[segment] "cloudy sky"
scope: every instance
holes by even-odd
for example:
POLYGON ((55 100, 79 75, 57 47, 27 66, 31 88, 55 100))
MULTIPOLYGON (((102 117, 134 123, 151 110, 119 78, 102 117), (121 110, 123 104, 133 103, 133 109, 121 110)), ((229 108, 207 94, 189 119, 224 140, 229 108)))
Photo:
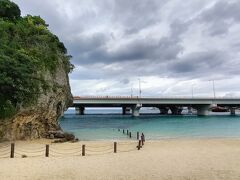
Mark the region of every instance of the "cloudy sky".
POLYGON ((43 0, 39 1, 31 0, 14 0, 21 8, 23 14, 40 15, 49 25, 50 30, 62 40, 70 53, 73 57, 72 62, 76 68, 70 76, 70 81, 73 95, 130 95, 133 88, 133 95, 139 95, 139 80, 140 79, 143 96, 171 96, 175 95, 186 96, 191 96, 193 91, 194 96, 213 96, 213 79, 215 83, 216 96, 240 96, 240 0, 114 0, 43 0))

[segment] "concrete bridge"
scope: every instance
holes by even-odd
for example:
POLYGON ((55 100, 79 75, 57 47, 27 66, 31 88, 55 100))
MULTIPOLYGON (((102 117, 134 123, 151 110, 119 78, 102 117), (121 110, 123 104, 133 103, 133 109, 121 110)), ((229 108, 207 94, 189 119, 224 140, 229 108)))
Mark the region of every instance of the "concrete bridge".
POLYGON ((229 109, 231 114, 235 114, 235 109, 240 108, 240 98, 211 98, 193 97, 195 98, 183 97, 155 97, 157 98, 151 97, 140 97, 142 98, 137 97, 109 96, 94 96, 82 97, 76 96, 78 97, 74 97, 73 106, 78 114, 83 114, 86 107, 122 107, 122 114, 126 114, 131 112, 133 116, 139 116, 139 110, 143 107, 154 107, 159 109, 161 114, 167 114, 170 108, 172 114, 176 115, 180 115, 183 107, 187 107, 190 109, 197 109, 197 115, 208 115, 209 109, 216 106, 225 107, 229 109))

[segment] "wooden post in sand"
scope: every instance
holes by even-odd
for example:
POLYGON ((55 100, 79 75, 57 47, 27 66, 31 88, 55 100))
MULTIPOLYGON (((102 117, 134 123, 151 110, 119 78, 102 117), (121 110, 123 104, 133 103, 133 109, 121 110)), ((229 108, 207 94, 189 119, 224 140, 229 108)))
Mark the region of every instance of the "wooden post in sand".
POLYGON ((123 128, 123 130, 123 135, 125 132, 123 128))
POLYGON ((142 145, 143 146, 145 141, 145 137, 143 133, 142 133, 141 137, 142 145))
POLYGON ((11 147, 10 158, 14 158, 14 156, 15 144, 13 143, 11 143, 11 147))
POLYGON ((139 132, 137 132, 137 140, 139 140, 139 132))
POLYGON ((127 134, 128 136, 129 132, 127 129, 127 134))
POLYGON ((131 139, 131 132, 129 132, 129 136, 131 139))
POLYGON ((49 157, 49 145, 46 145, 45 156, 45 157, 49 157))
POLYGON ((114 153, 117 153, 117 142, 114 142, 114 153))
POLYGON ((85 156, 85 145, 82 145, 82 156, 85 156))
POLYGON ((138 148, 139 151, 141 147, 141 140, 139 140, 137 148, 138 148))

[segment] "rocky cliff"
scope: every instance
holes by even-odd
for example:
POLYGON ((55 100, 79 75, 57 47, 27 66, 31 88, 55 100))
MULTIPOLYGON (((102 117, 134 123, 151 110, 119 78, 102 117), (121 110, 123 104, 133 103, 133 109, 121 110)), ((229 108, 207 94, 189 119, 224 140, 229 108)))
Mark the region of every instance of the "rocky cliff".
POLYGON ((71 56, 68 55, 63 43, 59 41, 58 37, 53 34, 48 30, 48 26, 43 19, 38 16, 32 16, 20 17, 20 10, 16 4, 8 0, 0 0, 0 88, 0 140, 6 139, 8 140, 46 138, 49 136, 49 132, 61 129, 58 122, 59 118, 72 102, 72 97, 69 84, 68 74, 73 69, 73 65, 69 61, 71 56))
POLYGON ((0 123, 0 130, 2 139, 9 140, 21 140, 41 138, 49 138, 49 132, 54 131, 61 130, 61 128, 58 121, 60 117, 64 112, 72 103, 72 97, 69 84, 68 75, 60 64, 55 74, 51 75, 50 73, 46 73, 45 77, 50 83, 52 87, 46 94, 41 94, 35 103, 29 107, 20 109, 17 114, 14 115, 14 117, 6 119, 0 123))

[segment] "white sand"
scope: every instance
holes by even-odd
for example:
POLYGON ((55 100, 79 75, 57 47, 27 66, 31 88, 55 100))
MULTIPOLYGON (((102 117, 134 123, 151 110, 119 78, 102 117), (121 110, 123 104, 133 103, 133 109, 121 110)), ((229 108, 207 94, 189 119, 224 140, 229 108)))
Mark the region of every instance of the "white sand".
MULTIPOLYGON (((13 159, 6 158, 0 160, 0 179, 27 179, 31 180, 38 179, 90 179, 101 179, 105 180, 124 179, 153 179, 160 180, 158 179, 202 180, 207 179, 211 180, 220 179, 228 180, 235 179, 240 179, 240 139, 201 139, 189 140, 167 140, 147 142, 144 147, 139 151, 135 150, 130 152, 120 152, 116 154, 112 153, 113 149, 113 142, 82 142, 73 144, 69 143, 50 145, 50 149, 54 149, 59 152, 74 152, 80 150, 82 144, 86 144, 89 150, 100 151, 105 150, 110 154, 88 156, 82 157, 83 156, 53 157, 46 158, 44 157, 36 157, 20 158, 21 154, 13 159), (105 146, 101 148, 93 148, 96 146, 105 146)), ((44 156, 44 145, 47 141, 36 141, 32 142, 16 142, 16 151, 27 149, 29 152, 43 147, 43 153, 40 155, 44 156)), ((134 148, 136 143, 126 142, 125 145, 118 143, 118 150, 130 150, 134 148)), ((0 144, 0 148, 4 146, 4 144, 0 144)), ((97 152, 85 152, 92 154, 97 152)), ((32 154, 28 152, 28 157, 32 154)))

